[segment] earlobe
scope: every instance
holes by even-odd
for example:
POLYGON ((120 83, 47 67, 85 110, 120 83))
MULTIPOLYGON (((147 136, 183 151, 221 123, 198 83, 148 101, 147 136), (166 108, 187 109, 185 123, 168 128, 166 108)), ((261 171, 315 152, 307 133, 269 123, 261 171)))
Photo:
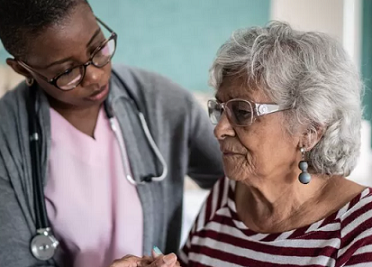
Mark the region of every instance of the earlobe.
POLYGON ((11 67, 15 72, 27 78, 31 78, 32 76, 26 69, 19 65, 17 61, 15 59, 7 58, 6 61, 7 65, 11 67))

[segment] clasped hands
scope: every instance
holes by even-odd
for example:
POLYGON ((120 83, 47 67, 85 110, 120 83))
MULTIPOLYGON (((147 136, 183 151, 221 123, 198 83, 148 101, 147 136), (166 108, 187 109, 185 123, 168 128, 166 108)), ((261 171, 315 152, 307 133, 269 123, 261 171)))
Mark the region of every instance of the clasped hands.
POLYGON ((110 267, 181 267, 178 261, 177 260, 177 256, 173 253, 165 255, 156 253, 153 249, 152 254, 152 256, 147 256, 139 257, 132 255, 128 255, 124 257, 121 259, 115 260, 110 267))

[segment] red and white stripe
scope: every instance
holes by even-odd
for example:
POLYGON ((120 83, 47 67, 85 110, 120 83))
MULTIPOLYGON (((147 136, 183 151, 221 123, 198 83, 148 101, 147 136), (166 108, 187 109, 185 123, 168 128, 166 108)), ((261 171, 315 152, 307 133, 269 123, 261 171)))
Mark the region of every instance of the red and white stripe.
POLYGON ((248 229, 236 214, 234 199, 235 182, 224 177, 215 185, 200 212, 185 244, 179 255, 183 267, 242 267, 288 267, 303 266, 322 267, 327 266, 372 267, 372 189, 369 187, 338 211, 328 217, 309 226, 278 234, 264 234, 256 233, 248 229))

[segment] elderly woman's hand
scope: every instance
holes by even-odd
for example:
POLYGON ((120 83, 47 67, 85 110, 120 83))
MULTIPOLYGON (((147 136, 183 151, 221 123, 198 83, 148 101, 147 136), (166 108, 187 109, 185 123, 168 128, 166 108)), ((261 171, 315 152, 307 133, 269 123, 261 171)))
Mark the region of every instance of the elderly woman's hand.
POLYGON ((133 255, 128 255, 119 260, 115 260, 110 267, 180 267, 180 264, 177 262, 177 258, 175 254, 171 253, 172 254, 165 255, 161 255, 154 257, 155 256, 151 257, 146 256, 142 257, 138 257, 133 255))
MULTIPOLYGON (((152 252, 152 259, 154 262, 159 261, 167 264, 169 265, 160 265, 162 266, 166 266, 181 267, 180 263, 177 260, 176 254, 172 253, 164 256, 159 250, 158 253, 154 250, 152 252), (161 254, 158 254, 159 253, 161 254)), ((156 264, 155 266, 157 266, 156 264)))

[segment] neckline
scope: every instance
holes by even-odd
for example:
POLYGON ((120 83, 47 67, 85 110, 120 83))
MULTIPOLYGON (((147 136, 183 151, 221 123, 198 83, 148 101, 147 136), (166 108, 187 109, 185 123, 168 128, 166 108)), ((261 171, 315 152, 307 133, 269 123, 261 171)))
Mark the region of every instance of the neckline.
POLYGON ((235 193, 236 181, 230 180, 228 192, 227 203, 227 207, 231 215, 232 220, 235 227, 252 240, 263 242, 267 242, 280 241, 290 239, 294 239, 302 237, 308 235, 328 226, 335 223, 339 223, 340 219, 356 204, 361 200, 366 197, 372 195, 372 189, 368 187, 364 189, 357 195, 338 210, 328 216, 309 225, 304 226, 296 229, 290 230, 284 232, 272 233, 262 233, 256 232, 248 228, 240 218, 237 212, 235 200, 235 193))
POLYGON ((50 107, 50 115, 51 119, 56 117, 57 121, 54 123, 62 123, 64 126, 69 128, 69 131, 75 133, 78 137, 84 139, 88 139, 90 143, 91 142, 95 143, 99 141, 101 136, 100 130, 100 126, 103 122, 105 119, 103 108, 101 106, 98 113, 96 122, 94 130, 93 137, 79 130, 57 111, 54 108, 50 107))

